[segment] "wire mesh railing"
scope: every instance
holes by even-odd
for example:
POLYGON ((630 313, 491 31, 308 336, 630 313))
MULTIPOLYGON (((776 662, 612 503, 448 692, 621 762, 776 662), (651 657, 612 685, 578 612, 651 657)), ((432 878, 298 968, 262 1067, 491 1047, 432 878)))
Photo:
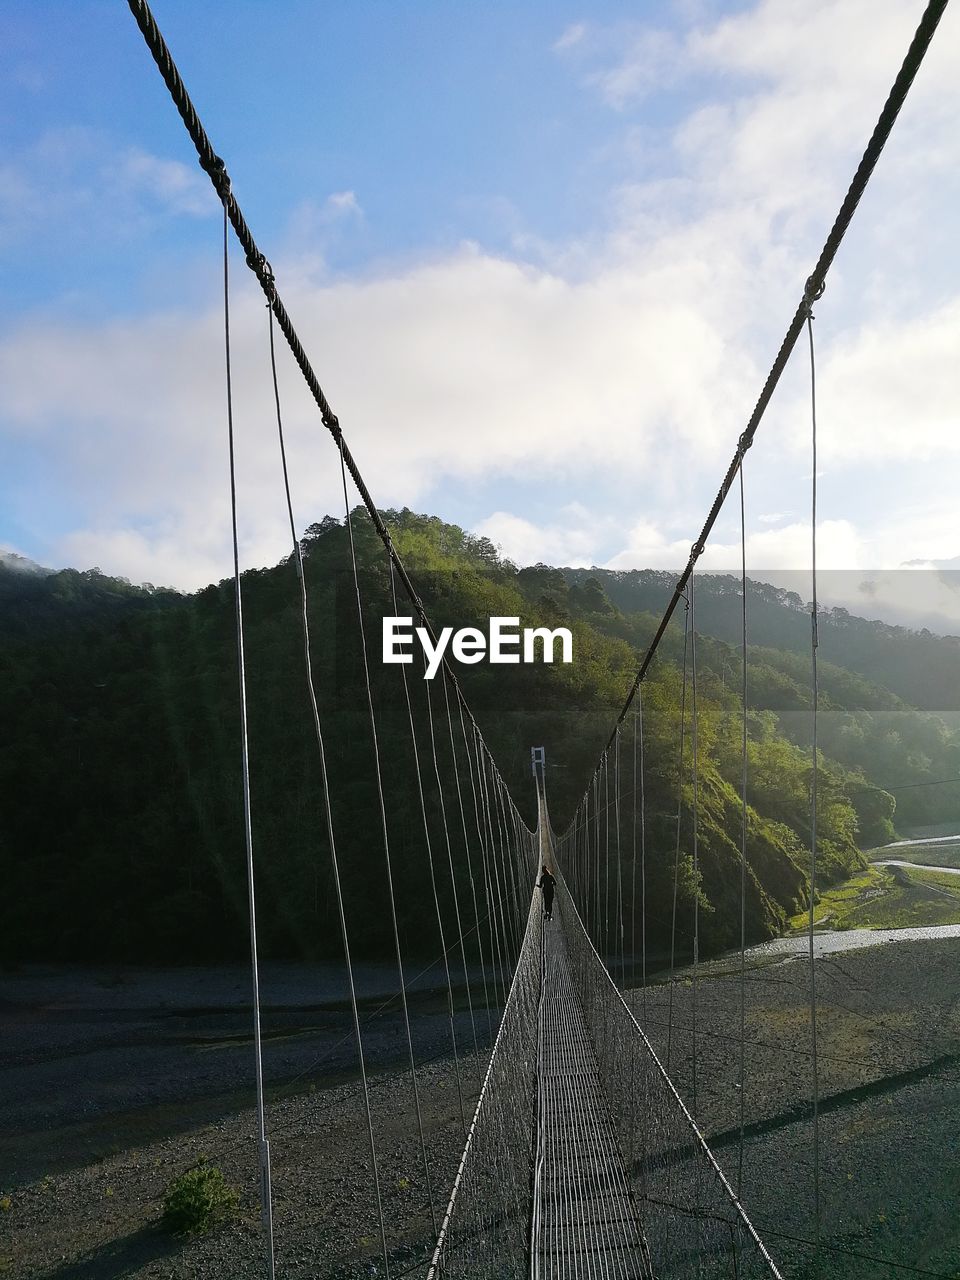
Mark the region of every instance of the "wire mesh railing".
POLYGON ((578 912, 561 878, 557 894, 558 916, 564 930, 574 991, 580 1003, 596 1059, 600 1080, 627 1173, 631 1193, 656 1277, 709 1280, 724 1277, 748 1280, 753 1277, 777 1277, 779 1273, 658 1058, 587 935, 578 912))
POLYGON ((428 1275, 428 1280, 458 1277, 498 1280, 526 1275, 529 1249, 532 1161, 536 1132, 537 1060, 537 1013, 542 981, 542 914, 535 898, 529 912, 520 957, 428 1275))

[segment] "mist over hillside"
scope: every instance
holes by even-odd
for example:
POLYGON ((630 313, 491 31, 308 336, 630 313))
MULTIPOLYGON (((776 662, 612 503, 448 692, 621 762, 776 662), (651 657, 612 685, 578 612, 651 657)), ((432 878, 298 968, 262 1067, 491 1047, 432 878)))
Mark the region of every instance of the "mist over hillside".
MULTIPOLYGON (((883 686, 917 706, 942 713, 960 711, 960 637, 858 617, 843 606, 821 607, 818 613, 819 648, 823 656, 883 686)), ((798 593, 801 588, 809 589, 809 574, 778 575, 796 581, 797 590, 748 578, 748 642, 804 655, 810 652, 811 623, 809 598, 798 593)), ((678 575, 656 570, 613 571, 600 569, 563 569, 564 576, 573 586, 594 578, 602 584, 611 603, 624 613, 651 612, 663 614, 678 575)), ((698 573, 696 579, 697 624, 704 632, 735 645, 741 644, 741 593, 739 576, 698 573)), ((830 578, 830 571, 821 572, 821 580, 830 578)))
POLYGON ((17 553, 0 548, 0 566, 11 571, 27 574, 47 575, 55 571, 44 567, 32 560, 17 553))

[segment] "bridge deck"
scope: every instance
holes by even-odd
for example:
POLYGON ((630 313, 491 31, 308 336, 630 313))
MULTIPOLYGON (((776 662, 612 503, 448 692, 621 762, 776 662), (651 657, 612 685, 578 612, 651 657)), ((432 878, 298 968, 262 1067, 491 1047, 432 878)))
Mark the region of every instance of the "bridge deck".
POLYGON ((562 928, 558 919, 544 925, 544 985, 539 1030, 539 1071, 540 1093, 533 1239, 534 1275, 546 1280, 577 1276, 578 1280, 651 1280, 652 1270, 630 1193, 620 1148, 606 1108, 595 1060, 580 1005, 572 984, 562 928))

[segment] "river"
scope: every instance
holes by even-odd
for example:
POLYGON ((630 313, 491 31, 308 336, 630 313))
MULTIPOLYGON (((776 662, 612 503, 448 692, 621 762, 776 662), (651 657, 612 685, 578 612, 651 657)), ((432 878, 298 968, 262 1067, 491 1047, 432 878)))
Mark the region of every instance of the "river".
MULTIPOLYGON (((923 941, 951 938, 960 938, 960 924, 896 929, 856 929, 814 932, 814 955, 819 957, 833 953, 853 950, 893 942, 923 941)), ((755 960, 773 956, 793 957, 809 954, 809 935, 805 933, 775 939, 748 949, 747 957, 755 960)))
POLYGON ((912 869, 918 871, 924 871, 960 875, 960 867, 940 866, 929 865, 894 859, 872 860, 871 865, 876 866, 891 866, 912 869))

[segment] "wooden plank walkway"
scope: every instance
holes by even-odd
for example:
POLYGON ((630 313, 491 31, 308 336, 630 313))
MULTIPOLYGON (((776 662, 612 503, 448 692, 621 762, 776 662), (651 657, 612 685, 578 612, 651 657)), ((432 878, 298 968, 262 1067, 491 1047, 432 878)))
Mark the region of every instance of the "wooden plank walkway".
POLYGON ((653 1271, 632 1200, 617 1138, 610 1121, 582 1011, 572 984, 562 927, 558 918, 544 924, 543 989, 538 1028, 539 1080, 537 1155, 535 1170, 532 1239, 532 1275, 540 1280, 652 1280, 653 1271))

